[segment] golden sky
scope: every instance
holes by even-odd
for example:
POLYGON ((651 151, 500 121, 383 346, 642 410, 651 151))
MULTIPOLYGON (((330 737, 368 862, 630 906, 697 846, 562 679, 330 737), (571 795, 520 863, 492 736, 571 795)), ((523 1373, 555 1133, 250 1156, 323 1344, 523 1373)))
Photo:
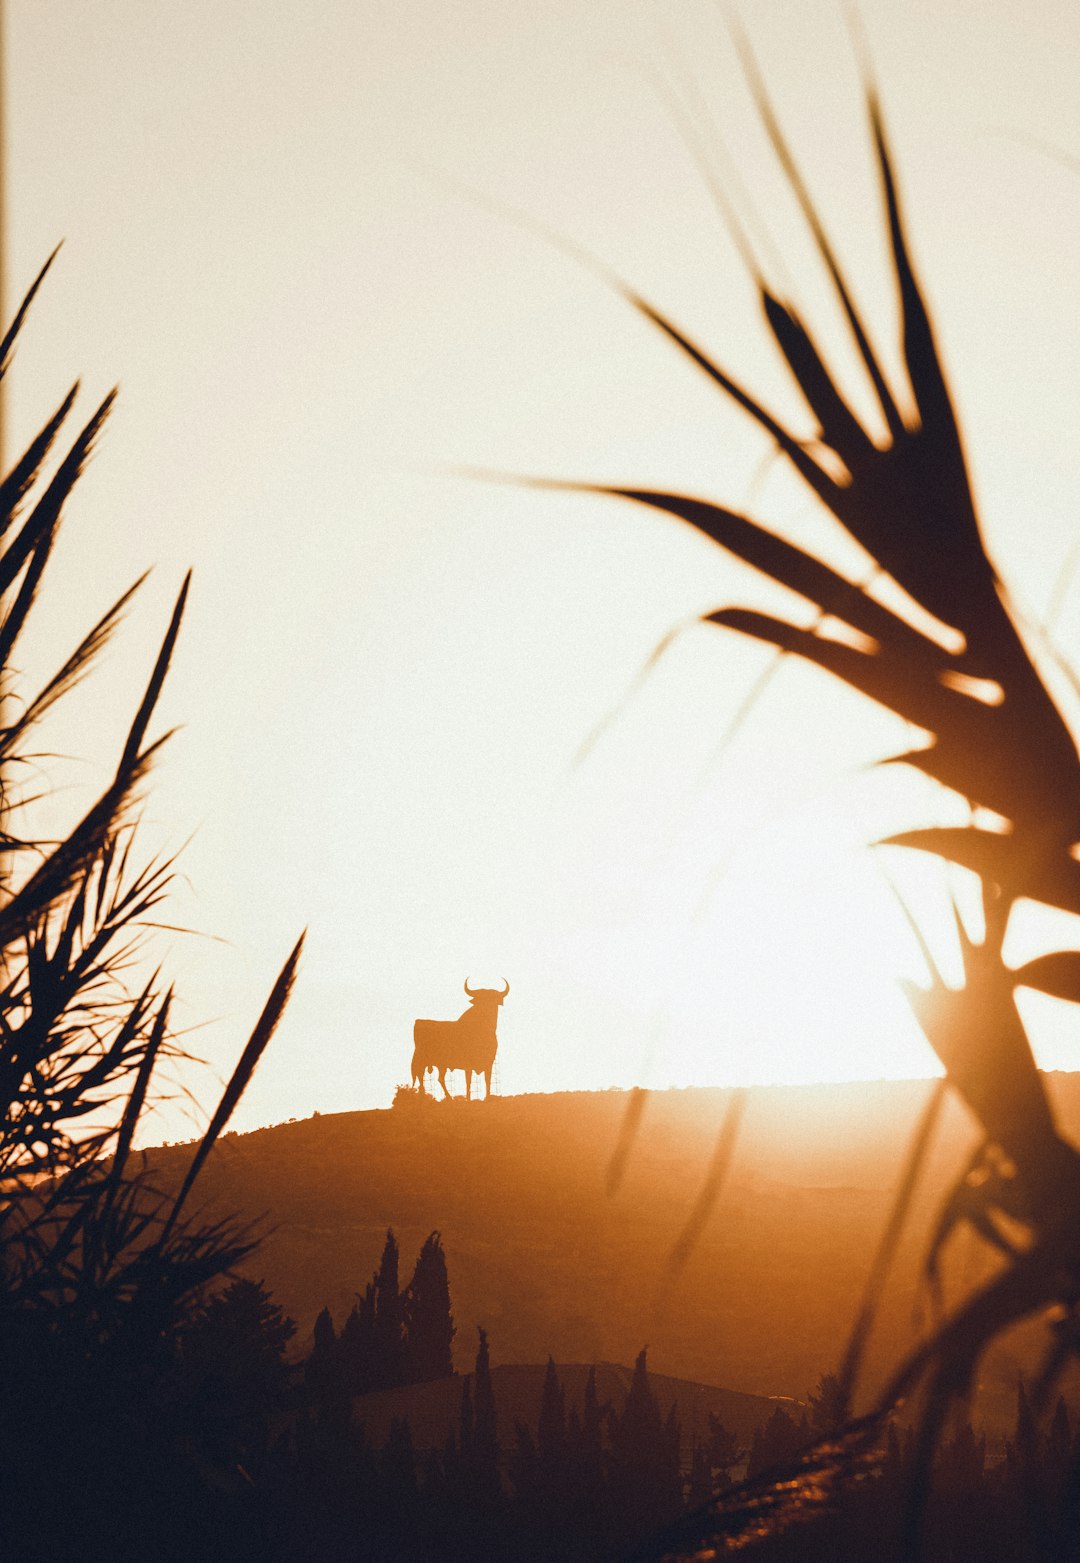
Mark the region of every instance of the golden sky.
MULTIPOLYGON (((300 927, 311 926, 308 955, 290 1011, 237 1116, 237 1126, 387 1102, 408 1071, 413 1017, 459 1013, 463 980, 513 985, 499 1026, 501 1090, 915 1074, 934 1063, 895 985, 920 964, 869 840, 956 808, 917 777, 867 768, 907 742, 901 725, 791 661, 777 668, 722 758, 722 734, 769 663, 767 651, 692 621, 728 602, 779 603, 742 568, 671 522, 597 499, 519 491, 452 476, 461 466, 694 489, 850 561, 827 524, 745 421, 603 284, 542 239, 468 199, 454 181, 520 208, 603 258, 789 418, 801 410, 768 346, 751 287, 656 83, 714 123, 800 303, 850 370, 834 311, 760 131, 718 6, 694 3, 366 0, 8 0, 10 287, 21 290, 59 237, 67 242, 18 352, 12 424, 25 439, 79 374, 86 404, 119 380, 121 407, 71 509, 36 644, 44 666, 147 566, 156 566, 118 646, 49 739, 81 762, 46 768, 71 808, 103 776, 188 564, 195 592, 160 720, 183 727, 163 761, 148 806, 148 843, 185 848, 175 918, 214 937, 173 940, 169 960, 181 986, 194 1047, 225 1072, 300 927), (689 625, 633 698, 622 699, 661 636, 689 625)), ((990 548, 1025 613, 1045 617, 1077 536, 1080 207, 1080 16, 1068 0, 865 0, 860 9, 885 104, 916 252, 957 396, 990 548)), ((801 163, 891 365, 894 317, 856 66, 837 4, 758 0, 740 12, 801 163)), ((947 873, 891 855, 889 868, 930 930, 940 925, 947 873)), ((1031 1010, 1040 1056, 1051 1065, 1080 1063, 1072 1012, 1047 1000, 1031 1010)), ((1056 603, 1054 638, 1080 665, 1080 581, 1056 603)), ((160 1134, 185 1133, 178 1106, 159 1115, 160 1134)))

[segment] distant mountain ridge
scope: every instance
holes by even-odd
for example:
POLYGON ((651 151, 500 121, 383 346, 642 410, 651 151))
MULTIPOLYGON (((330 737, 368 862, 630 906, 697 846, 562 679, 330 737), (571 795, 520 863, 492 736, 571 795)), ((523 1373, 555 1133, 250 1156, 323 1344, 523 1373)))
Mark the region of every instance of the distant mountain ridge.
MULTIPOLYGON (((458 1331, 454 1352, 459 1372, 471 1368, 478 1323, 487 1327, 497 1363, 630 1361, 648 1343, 650 1370, 749 1394, 802 1398, 835 1362, 855 1313, 911 1134, 932 1082, 876 1082, 752 1089, 727 1182, 685 1269, 674 1277, 667 1262, 705 1175, 731 1092, 705 1088, 650 1093, 620 1188, 609 1197, 604 1184, 630 1099, 627 1092, 563 1093, 441 1103, 414 1099, 392 1109, 323 1115, 223 1139, 200 1181, 207 1209, 262 1219, 266 1237, 247 1269, 269 1285, 308 1339, 318 1309, 328 1304, 339 1326, 375 1268, 389 1226, 398 1234, 404 1280, 427 1233, 442 1232, 458 1331)), ((951 1101, 931 1152, 871 1345, 870 1370, 877 1378, 914 1337, 913 1318, 928 1305, 918 1276, 927 1230, 972 1145, 974 1130, 963 1109, 951 1101)), ((947 1296, 974 1282, 989 1262, 973 1242, 958 1236, 945 1263, 947 1296)), ((1046 1075, 1064 1133, 1080 1138, 1080 1074, 1046 1075)), ((1022 1345, 1008 1344, 983 1389, 1011 1417, 1022 1345)), ((178 1176, 189 1152, 166 1147, 147 1154, 168 1176, 178 1176)))

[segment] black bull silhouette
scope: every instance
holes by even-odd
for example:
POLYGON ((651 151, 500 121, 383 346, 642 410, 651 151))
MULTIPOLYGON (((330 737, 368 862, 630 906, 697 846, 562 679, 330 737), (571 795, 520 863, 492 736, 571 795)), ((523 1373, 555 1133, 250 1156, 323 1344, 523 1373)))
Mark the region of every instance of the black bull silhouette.
POLYGON ((449 1095, 445 1078, 446 1070, 463 1069, 466 1076, 466 1096, 470 1099, 473 1074, 483 1074, 485 1082, 485 1100, 491 1094, 491 1074, 497 1050, 496 1028, 499 1010, 509 992, 509 982, 503 990, 471 989, 467 979, 463 989, 470 999, 470 1008, 454 1021, 417 1019, 414 1024, 414 1049, 411 1071, 413 1084, 425 1091, 424 1079, 428 1070, 436 1069, 445 1100, 449 1095))

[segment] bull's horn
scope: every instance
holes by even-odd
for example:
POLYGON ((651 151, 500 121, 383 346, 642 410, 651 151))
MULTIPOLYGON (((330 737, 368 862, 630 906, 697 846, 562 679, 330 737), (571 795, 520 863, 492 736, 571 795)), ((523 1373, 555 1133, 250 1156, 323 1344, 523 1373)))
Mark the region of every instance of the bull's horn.
POLYGON ((465 979, 464 990, 467 996, 472 997, 474 996, 474 992, 479 990, 471 990, 468 979, 465 979))
POLYGON ((505 985, 504 989, 502 993, 502 997, 505 998, 509 993, 510 989, 510 985, 508 981, 505 981, 505 985))

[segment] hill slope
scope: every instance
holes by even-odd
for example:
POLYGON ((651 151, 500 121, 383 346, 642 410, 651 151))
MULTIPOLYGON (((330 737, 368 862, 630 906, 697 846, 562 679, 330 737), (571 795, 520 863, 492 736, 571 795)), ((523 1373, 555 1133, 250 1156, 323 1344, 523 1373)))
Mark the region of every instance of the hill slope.
MULTIPOLYGON (((317 1311, 327 1303, 339 1324, 376 1266, 388 1225, 399 1235, 405 1281, 423 1238, 435 1228, 444 1236, 457 1326, 457 1367, 471 1368, 478 1322, 489 1329, 495 1362, 628 1362, 648 1342, 650 1369, 753 1394, 803 1396, 835 1361, 855 1311, 910 1136, 929 1089, 929 1082, 877 1082, 809 1087, 769 1087, 752 1091, 727 1181, 685 1269, 672 1276, 668 1257, 702 1184, 731 1093, 703 1088, 650 1095, 620 1188, 609 1197, 604 1183, 630 1098, 619 1092, 495 1098, 486 1103, 416 1101, 388 1110, 324 1115, 222 1140, 199 1187, 208 1209, 265 1218, 266 1239, 248 1268, 268 1283, 307 1336, 317 1311)), ((970 1150, 974 1130, 955 1104, 946 1114, 888 1290, 870 1355, 879 1370, 912 1340, 922 1245, 943 1191, 970 1150)), ((973 1242, 957 1238, 946 1270, 953 1290, 972 1283, 986 1263, 973 1242)), ((1080 1132, 1080 1075, 1048 1076, 1066 1131, 1080 1132)), ((1001 1356, 991 1379, 1003 1414, 1015 1397, 1015 1351, 1001 1356)), ((175 1147, 151 1153, 171 1173, 187 1160, 175 1147)))

